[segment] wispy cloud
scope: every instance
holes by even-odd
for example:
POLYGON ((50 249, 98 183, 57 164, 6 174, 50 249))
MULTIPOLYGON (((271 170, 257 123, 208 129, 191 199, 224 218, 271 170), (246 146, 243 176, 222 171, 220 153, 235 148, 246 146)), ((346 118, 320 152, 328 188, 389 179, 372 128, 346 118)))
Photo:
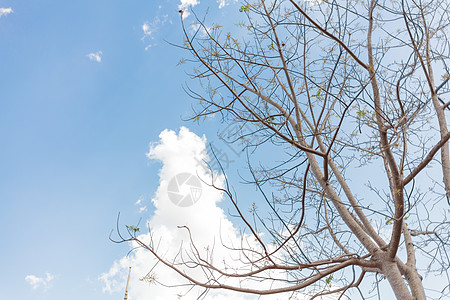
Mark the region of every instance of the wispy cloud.
POLYGON ((205 37, 209 34, 207 33, 211 33, 211 31, 212 27, 205 26, 199 23, 192 23, 190 27, 191 31, 192 35, 193 34, 198 31, 201 35, 203 37, 205 37))
POLYGON ((219 4, 219 8, 221 8, 227 5, 227 1, 225 0, 219 0, 217 1, 219 4))
POLYGON ((27 275, 25 278, 25 279, 30 285, 33 289, 38 289, 36 288, 42 287, 45 289, 49 287, 51 282, 54 278, 54 275, 51 274, 47 272, 44 277, 38 277, 34 275, 27 275))
MULTIPOLYGON (((147 21, 141 26, 144 36, 140 39, 143 40, 154 40, 155 38, 155 34, 158 32, 162 25, 164 25, 168 20, 168 14, 166 14, 162 16, 157 16, 150 22, 151 21, 147 21)), ((151 47, 155 46, 157 44, 152 42, 146 46, 145 50, 147 50, 151 47)))
POLYGON ((12 8, 10 7, 8 8, 0 8, 0 17, 5 16, 13 12, 12 8))
POLYGON ((149 22, 145 22, 142 26, 142 28, 144 35, 143 40, 146 37, 152 37, 152 35, 156 30, 157 29, 153 26, 150 26, 149 22))
POLYGON ((143 204, 144 200, 144 198, 142 195, 135 203, 135 205, 139 206, 139 213, 141 213, 147 210, 147 207, 143 204))
POLYGON ((310 3, 310 5, 319 4, 323 3, 322 2, 322 0, 305 0, 305 1, 310 3))
MULTIPOLYGON (((230 1, 231 3, 233 1, 224 0, 217 0, 217 1, 219 4, 219 8, 221 8, 225 7, 225 6, 230 4, 230 1)), ((237 2, 237 0, 234 0, 233 2, 237 2)))
POLYGON ((91 61, 95 61, 100 63, 102 60, 102 56, 103 52, 102 51, 98 51, 94 53, 90 53, 86 55, 91 61))

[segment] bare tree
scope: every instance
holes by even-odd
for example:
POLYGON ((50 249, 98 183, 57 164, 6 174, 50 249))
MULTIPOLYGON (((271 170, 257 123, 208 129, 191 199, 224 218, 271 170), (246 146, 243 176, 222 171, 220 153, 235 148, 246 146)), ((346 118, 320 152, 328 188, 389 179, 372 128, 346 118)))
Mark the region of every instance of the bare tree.
POLYGON ((154 254, 163 264, 179 273, 191 284, 209 289, 225 289, 260 295, 307 291, 314 298, 326 294, 347 295, 352 290, 359 290, 362 280, 372 280, 375 289, 380 275, 387 280, 397 299, 427 299, 423 278, 432 272, 442 276, 442 289, 427 297, 450 298, 448 269, 450 261, 448 206, 450 194, 449 132, 446 117, 448 111, 449 51, 450 2, 446 1, 403 1, 399 0, 339 1, 334 0, 311 2, 288 0, 258 1, 242 3, 239 11, 244 18, 235 33, 229 33, 218 24, 206 25, 206 21, 197 19, 197 31, 193 34, 183 26, 186 39, 182 47, 191 53, 195 65, 192 77, 201 81, 207 92, 187 91, 199 101, 194 120, 211 114, 220 115, 226 123, 241 125, 232 138, 247 142, 248 149, 269 148, 281 163, 260 162, 257 168, 249 164, 254 184, 261 190, 261 196, 251 214, 237 204, 237 197, 228 186, 222 190, 235 206, 238 214, 259 245, 244 242, 236 251, 242 252, 240 269, 225 269, 215 265, 210 257, 203 257, 192 244, 189 256, 179 264, 162 257, 154 247, 139 240, 131 230, 130 238, 154 254), (199 279, 182 270, 182 264, 203 270, 205 277, 199 279), (246 283, 251 281, 264 282, 260 289, 250 288, 246 283), (269 233, 272 243, 260 237, 260 230, 269 233), (238 280, 236 285, 226 283, 229 278, 238 280), (266 207, 270 215, 261 213, 260 207, 266 207))

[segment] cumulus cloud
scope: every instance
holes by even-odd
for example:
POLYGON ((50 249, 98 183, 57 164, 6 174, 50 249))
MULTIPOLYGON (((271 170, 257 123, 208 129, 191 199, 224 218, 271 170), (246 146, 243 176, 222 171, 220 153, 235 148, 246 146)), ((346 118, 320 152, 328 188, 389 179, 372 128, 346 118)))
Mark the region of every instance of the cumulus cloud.
MULTIPOLYGON (((190 206, 177 206, 170 197, 168 184, 180 174, 188 174, 205 179, 209 177, 208 170, 203 162, 207 157, 205 144, 206 140, 194 134, 186 128, 182 127, 178 133, 168 130, 163 131, 159 136, 160 140, 157 144, 152 145, 148 154, 149 158, 161 161, 163 165, 159 173, 160 179, 160 184, 152 201, 156 209, 153 216, 148 220, 148 226, 152 232, 152 239, 158 241, 160 250, 168 257, 175 257, 183 241, 188 242, 186 229, 179 229, 178 226, 188 226, 196 238, 198 245, 205 246, 220 243, 219 234, 222 230, 223 237, 229 235, 238 238, 235 229, 224 213, 216 204, 222 199, 222 195, 215 189, 200 182, 201 191, 196 203, 190 206)), ((108 272, 101 275, 100 279, 104 284, 104 292, 111 292, 122 291, 126 279, 128 266, 132 266, 129 295, 130 299, 143 299, 151 297, 153 299, 177 299, 177 294, 185 294, 187 291, 186 287, 168 288, 161 285, 148 284, 149 276, 154 276, 158 282, 175 285, 185 283, 183 279, 178 277, 166 268, 157 268, 152 271, 156 273, 148 273, 156 262, 155 258, 147 251, 143 249, 137 249, 129 255, 115 262, 108 272)), ((198 294, 192 292, 182 299, 197 299, 198 294)), ((150 236, 142 234, 139 238, 150 243, 150 236)), ((230 299, 222 297, 227 293, 219 293, 213 299, 230 299)), ((143 199, 139 199, 136 204, 141 205, 143 199)), ((223 178, 217 179, 223 181, 223 178)), ((180 193, 184 192, 180 189, 180 193)))
POLYGON ((0 8, 0 17, 5 16, 13 12, 12 8, 10 7, 8 8, 0 8))
POLYGON ((193 7, 199 4, 201 2, 198 0, 181 0, 179 5, 178 6, 179 10, 183 11, 182 18, 183 16, 183 19, 189 16, 190 12, 189 14, 188 8, 193 7))
POLYGON ((91 61, 95 61, 100 63, 102 59, 102 53, 103 55, 102 51, 98 51, 94 53, 90 53, 86 55, 91 61))
MULTIPOLYGON (((149 233, 138 235, 139 239, 148 245, 152 245, 163 258, 169 261, 179 261, 187 258, 193 249, 190 244, 190 239, 187 229, 191 232, 197 251, 204 257, 212 257, 215 265, 221 269, 238 268, 243 265, 241 252, 230 250, 232 248, 241 248, 244 243, 246 248, 261 251, 254 238, 238 231, 218 204, 223 198, 223 194, 204 182, 211 183, 211 174, 204 161, 210 161, 206 151, 206 138, 198 136, 182 126, 178 133, 166 129, 159 135, 160 141, 151 145, 148 158, 163 162, 159 174, 159 186, 152 200, 155 210, 153 214, 139 232, 149 229, 149 233)), ((186 300, 197 299, 204 290, 182 285, 188 283, 181 276, 157 261, 149 251, 139 247, 134 243, 130 243, 130 249, 135 248, 130 254, 114 262, 110 269, 99 277, 103 285, 103 291, 109 293, 123 292, 128 274, 128 267, 132 267, 129 292, 129 299, 147 299, 160 300, 181 298, 186 300)), ((276 295, 260 297, 254 295, 240 294, 225 290, 208 291, 207 300, 222 300, 279 299, 284 295, 276 295)), ((182 267, 184 271, 197 278, 205 278, 201 269, 182 267)), ((224 175, 214 174, 214 185, 224 187, 224 175)), ((261 282, 246 282, 248 287, 261 288, 261 282)), ((238 279, 229 279, 224 283, 232 285, 239 285, 238 279)), ((286 276, 284 272, 280 271, 274 275, 286 276)), ((135 203, 141 205, 142 200, 135 203)), ((267 249, 273 249, 268 244, 267 249)))
POLYGON ((33 289, 36 289, 40 287, 47 288, 49 287, 51 282, 54 278, 54 275, 51 274, 47 272, 44 277, 38 277, 34 275, 27 275, 25 278, 25 279, 30 285, 33 289))
MULTIPOLYGON (((204 254, 214 249, 214 257, 218 263, 230 258, 229 250, 223 244, 239 246, 241 242, 241 236, 233 226, 217 203, 222 200, 222 193, 199 180, 200 185, 195 188, 196 193, 190 206, 179 206, 180 202, 173 199, 171 188, 174 181, 180 184, 180 179, 187 174, 191 175, 190 179, 199 178, 206 180, 211 178, 204 161, 209 159, 206 153, 206 139, 198 136, 182 126, 178 134, 174 131, 166 130, 160 134, 158 143, 151 146, 148 157, 162 162, 162 167, 159 172, 160 184, 152 201, 156 209, 152 217, 148 220, 147 225, 152 234, 143 234, 138 237, 147 243, 157 242, 158 251, 167 259, 176 257, 179 250, 190 242, 186 229, 178 226, 187 226, 193 235, 197 248, 204 254)), ((139 248, 114 263, 108 272, 101 275, 100 279, 104 285, 103 291, 112 293, 122 291, 126 280, 128 267, 132 266, 129 295, 131 299, 146 299, 150 298, 155 300, 172 299, 177 299, 178 295, 185 295, 183 299, 196 299, 202 291, 194 289, 187 294, 189 287, 180 285, 187 282, 169 269, 157 264, 156 259, 146 250, 139 248), (159 284, 151 284, 157 282, 173 285, 172 289, 159 284)), ((207 298, 213 300, 231 299, 242 300, 255 298, 251 296, 241 296, 228 291, 212 291, 207 298)), ((223 176, 218 176, 214 184, 221 186, 224 180, 223 176)), ((195 276, 202 276, 201 271, 189 270, 195 276)), ((180 185, 179 193, 191 193, 193 189, 183 191, 180 185)), ((130 247, 136 247, 131 243, 130 247)))
POLYGON ((185 10, 189 8, 189 7, 193 7, 199 4, 201 2, 198 0, 181 0, 179 5, 178 6, 179 9, 181 10, 185 10))

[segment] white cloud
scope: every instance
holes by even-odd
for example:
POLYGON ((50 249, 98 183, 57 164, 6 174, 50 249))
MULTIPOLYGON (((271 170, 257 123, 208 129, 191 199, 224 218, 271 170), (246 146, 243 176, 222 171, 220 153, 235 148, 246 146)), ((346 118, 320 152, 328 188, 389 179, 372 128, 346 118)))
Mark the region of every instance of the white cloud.
POLYGON ((149 23, 147 22, 142 25, 142 29, 144 33, 144 36, 151 36, 154 31, 154 29, 151 29, 149 23))
MULTIPOLYGON (((217 1, 219 4, 219 8, 222 8, 230 4, 231 1, 223 0, 217 0, 217 1)), ((234 0, 234 2, 236 2, 239 0, 234 0)))
POLYGON ((139 213, 141 213, 147 210, 147 206, 143 205, 143 201, 145 200, 143 196, 141 196, 135 203, 135 205, 139 206, 139 213))
POLYGON ((201 2, 197 0, 181 0, 179 5, 178 6, 179 9, 184 10, 188 9, 188 7, 193 7, 199 4, 201 2))
POLYGON ((30 284, 33 289, 36 289, 42 286, 43 288, 47 288, 49 287, 52 280, 54 279, 54 275, 51 274, 47 272, 46 274, 45 272, 45 277, 38 277, 34 275, 27 275, 25 278, 26 281, 30 284))
POLYGON ((220 0, 216 1, 219 3, 219 8, 220 8, 224 7, 227 3, 227 1, 225 0, 220 0))
POLYGON ((91 61, 95 61, 100 63, 102 59, 102 57, 101 57, 103 53, 101 52, 103 51, 98 51, 94 53, 90 53, 86 55, 91 61))
POLYGON ((319 4, 323 3, 322 2, 322 0, 305 0, 305 1, 310 3, 310 5, 319 4))
POLYGON ((192 23, 190 27, 191 30, 189 31, 193 34, 196 33, 198 30, 202 37, 205 37, 209 34, 207 33, 211 33, 212 27, 210 27, 204 26, 198 23, 192 23))
POLYGON ((9 8, 0 8, 0 17, 5 16, 13 12, 13 11, 11 7, 9 8))
MULTIPOLYGON (((156 16, 151 22, 147 21, 141 27, 144 34, 144 36, 140 39, 143 40, 148 39, 153 40, 155 39, 155 35, 161 27, 163 25, 169 20, 168 15, 169 14, 166 14, 161 16, 156 16)), ((146 46, 145 50, 147 50, 151 47, 155 46, 157 44, 153 43, 150 43, 150 44, 146 46)))
POLYGON ((385 223, 384 223, 379 220, 371 220, 371 223, 380 237, 385 241, 389 241, 391 234, 392 226, 388 226, 391 224, 392 224, 392 220, 387 219, 385 223))
MULTIPOLYGON (((206 138, 198 136, 182 126, 178 134, 170 130, 165 130, 159 135, 160 141, 151 145, 148 157, 162 162, 162 166, 159 172, 160 183, 152 201, 156 209, 145 225, 142 225, 141 232, 150 230, 151 234, 141 234, 138 238, 148 245, 154 242, 154 246, 162 257, 170 261, 175 260, 179 262, 181 257, 185 259, 192 254, 187 230, 178 226, 188 226, 197 249, 203 256, 213 257, 214 264, 220 268, 228 267, 239 268, 242 264, 242 252, 229 250, 232 248, 240 248, 243 243, 245 248, 261 251, 253 237, 238 232, 221 208, 217 204, 223 199, 223 194, 203 182, 201 186, 201 193, 195 193, 199 197, 197 202, 191 206, 181 207, 174 204, 171 200, 170 190, 174 179, 181 173, 191 173, 210 183, 210 174, 204 162, 209 160, 206 150, 206 138)), ((122 293, 128 276, 128 267, 132 267, 129 292, 129 299, 151 299, 155 300, 178 299, 178 295, 183 295, 182 299, 188 300, 196 299, 203 290, 195 288, 189 292, 190 286, 181 286, 187 282, 179 275, 157 261, 149 251, 138 247, 128 255, 114 262, 109 271, 103 274, 99 278, 103 283, 103 291, 110 293, 122 293), (172 287, 163 286, 157 283, 162 283, 172 287), (148 278, 153 278, 157 282, 152 282, 148 278)), ((280 299, 287 295, 276 295, 260 297, 253 295, 237 293, 225 290, 213 290, 208 293, 207 300, 219 300, 280 299)), ((194 269, 182 267, 183 271, 197 278, 204 278, 204 273, 198 268, 194 269)), ((215 185, 220 187, 224 185, 224 179, 222 175, 215 174, 215 185)), ((242 282, 249 287, 261 288, 261 282, 242 282)), ((272 272, 271 275, 286 279, 286 272, 272 272)), ((226 279, 225 284, 238 285, 239 281, 232 279, 226 279)), ((130 248, 135 248, 138 244, 130 243, 130 248)), ((189 193, 198 192, 198 189, 191 189, 189 193)), ((246 255, 255 255, 250 252, 246 255)), ((180 188, 180 194, 184 191, 180 188)), ((271 246, 267 246, 270 252, 271 246)))
POLYGON ((181 0, 179 6, 178 4, 178 9, 183 11, 182 18, 184 19, 190 15, 189 10, 188 12, 189 7, 193 7, 199 4, 201 2, 197 0, 181 0))
MULTIPOLYGON (((222 194, 215 189, 202 183, 200 197, 194 205, 186 207, 177 206, 171 201, 167 190, 169 183, 177 174, 186 173, 196 174, 201 178, 207 181, 210 175, 203 161, 208 159, 205 146, 206 139, 198 136, 191 132, 186 128, 182 127, 177 135, 174 131, 166 130, 161 133, 159 142, 152 145, 148 154, 149 158, 162 161, 163 165, 159 172, 160 184, 152 201, 157 210, 147 223, 152 233, 152 240, 158 243, 158 252, 162 253, 167 259, 175 258, 182 244, 187 245, 189 241, 186 230, 177 226, 188 226, 195 240, 196 246, 204 254, 214 246, 214 257, 219 266, 225 260, 229 261, 231 253, 222 243, 238 247, 245 236, 240 236, 217 203, 222 200, 222 194)), ((128 267, 132 266, 129 295, 131 299, 146 299, 151 298, 155 300, 172 299, 177 299, 177 294, 185 294, 190 288, 181 286, 170 288, 159 285, 150 284, 140 279, 144 278, 155 264, 156 260, 149 251, 140 248, 135 250, 129 255, 115 262, 108 272, 101 275, 100 279, 104 285, 103 291, 112 293, 122 291, 126 280, 128 267)), ((152 271, 158 281, 169 285, 179 285, 187 282, 160 264, 152 271)), ((243 296, 227 291, 213 291, 208 294, 208 299, 215 300, 233 299, 240 300, 255 298, 252 296, 243 296)), ((197 299, 199 291, 195 289, 182 298, 187 300, 197 299)), ((150 244, 150 235, 143 234, 138 237, 150 244)), ((224 177, 219 176, 214 183, 220 187, 223 183, 224 177)), ((195 276, 202 276, 202 272, 186 269, 195 276)), ((184 246, 185 250, 189 251, 189 246, 184 246)), ((137 246, 130 243, 130 247, 137 246)))

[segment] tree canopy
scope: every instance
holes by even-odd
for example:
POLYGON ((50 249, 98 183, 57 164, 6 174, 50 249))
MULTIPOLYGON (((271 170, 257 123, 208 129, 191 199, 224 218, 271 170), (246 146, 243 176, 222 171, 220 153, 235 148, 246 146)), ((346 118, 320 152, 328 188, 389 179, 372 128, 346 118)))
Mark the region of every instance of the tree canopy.
POLYGON ((223 268, 214 261, 214 252, 207 256, 196 250, 194 242, 184 250, 190 255, 171 259, 163 258, 157 249, 137 239, 134 231, 129 239, 152 252, 167 267, 173 269, 190 284, 209 289, 221 288, 260 295, 283 293, 307 293, 313 298, 325 295, 369 297, 370 293, 361 289, 361 282, 370 282, 364 287, 376 288, 381 278, 386 279, 397 299, 441 299, 449 296, 449 220, 450 174, 447 118, 449 109, 449 39, 450 2, 446 1, 296 1, 290 0, 242 2, 237 13, 244 19, 231 30, 197 17, 194 33, 180 11, 185 40, 181 46, 192 55, 182 63, 193 63, 192 78, 201 82, 203 90, 186 89, 196 101, 194 121, 213 114, 226 123, 239 125, 231 139, 243 141, 251 151, 263 147, 279 159, 277 163, 260 161, 257 166, 248 165, 254 184, 261 192, 255 204, 259 209, 240 207, 230 181, 225 187, 218 187, 235 206, 236 212, 256 242, 245 242, 232 250, 240 253, 239 267, 223 268), (181 265, 202 270, 204 275, 198 278, 181 269, 181 265), (428 278, 442 277, 438 288, 428 289, 428 278), (261 282, 260 289, 246 283, 261 282))

